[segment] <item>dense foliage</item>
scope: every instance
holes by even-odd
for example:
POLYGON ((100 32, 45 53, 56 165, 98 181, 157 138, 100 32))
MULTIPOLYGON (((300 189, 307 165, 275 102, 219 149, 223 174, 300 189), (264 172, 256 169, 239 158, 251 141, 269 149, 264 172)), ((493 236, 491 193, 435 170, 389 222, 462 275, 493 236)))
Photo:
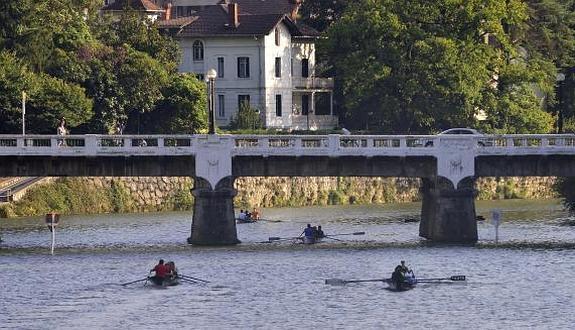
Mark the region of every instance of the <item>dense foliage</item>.
POLYGON ((546 106, 555 102, 554 89, 558 70, 556 63, 567 61, 572 54, 563 54, 557 50, 552 58, 546 55, 553 42, 546 44, 530 39, 544 32, 541 27, 530 27, 537 20, 527 2, 518 0, 430 1, 361 0, 349 3, 341 18, 329 27, 322 48, 328 59, 339 86, 336 95, 342 108, 340 114, 346 127, 358 129, 368 127, 395 133, 426 133, 457 126, 481 126, 488 131, 545 133, 553 130, 553 117, 546 106), (478 114, 487 114, 487 120, 481 123, 476 119, 478 114))
POLYGON ((205 89, 203 84, 191 76, 182 77, 176 72, 180 55, 177 42, 161 34, 154 24, 137 13, 127 11, 120 16, 97 15, 102 1, 92 0, 5 0, 0 3, 0 133, 18 133, 22 124, 21 100, 23 91, 27 93, 26 116, 27 133, 54 133, 57 120, 64 116, 72 133, 113 133, 119 125, 126 126, 126 133, 146 132, 181 133, 196 132, 206 127, 205 89))

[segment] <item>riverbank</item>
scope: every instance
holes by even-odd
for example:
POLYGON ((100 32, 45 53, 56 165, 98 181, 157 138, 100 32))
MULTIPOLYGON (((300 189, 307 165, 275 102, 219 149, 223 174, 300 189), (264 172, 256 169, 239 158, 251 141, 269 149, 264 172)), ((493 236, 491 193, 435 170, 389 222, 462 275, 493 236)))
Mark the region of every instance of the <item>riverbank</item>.
MULTIPOLYGON (((87 177, 85 178, 59 178, 31 188, 20 201, 0 205, 0 217, 7 218, 42 215, 48 212, 57 212, 63 214, 82 214, 181 211, 190 210, 193 206, 193 197, 191 193, 193 179, 186 177, 87 177)), ((419 191, 420 179, 411 178, 290 177, 248 177, 236 179, 235 184, 238 194, 235 199, 237 208, 269 207, 290 207, 324 205, 363 205, 411 202, 420 200, 419 191)), ((521 199, 548 199, 558 197, 553 188, 556 179, 544 177, 508 177, 504 178, 482 178, 475 182, 479 200, 521 199)))

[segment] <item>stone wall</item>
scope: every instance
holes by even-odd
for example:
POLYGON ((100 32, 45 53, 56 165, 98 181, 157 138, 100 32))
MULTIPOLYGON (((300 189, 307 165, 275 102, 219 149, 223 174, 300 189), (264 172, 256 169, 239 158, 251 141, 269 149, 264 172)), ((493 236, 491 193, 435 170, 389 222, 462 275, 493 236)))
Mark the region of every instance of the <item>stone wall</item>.
MULTIPOLYGON (((191 191, 193 180, 187 177, 87 177, 83 178, 62 178, 34 188, 20 201, 0 206, 0 217, 14 217, 39 215, 52 211, 67 214, 73 213, 144 212, 182 210, 191 210, 193 203, 191 191)), ((378 204, 416 201, 420 200, 419 191, 421 180, 412 178, 367 178, 337 177, 243 177, 237 179, 234 184, 238 192, 234 200, 235 206, 239 208, 361 204, 378 204)), ((510 199, 514 198, 545 199, 558 197, 553 188, 556 178, 530 177, 525 178, 507 177, 505 178, 483 178, 477 181, 475 186, 478 192, 477 199, 510 199)))
MULTIPOLYGON (((370 178, 358 177, 354 178, 330 177, 244 177, 236 179, 234 186, 238 191, 235 201, 236 205, 246 206, 275 207, 340 204, 382 204, 387 203, 419 201, 420 179, 410 178, 370 178)), ((81 179, 100 189, 109 189, 113 182, 119 183, 129 194, 133 210, 148 211, 172 210, 177 193, 187 193, 193 186, 193 180, 188 177, 88 177, 81 179)), ((556 179, 552 177, 510 177, 492 178, 477 179, 475 186, 478 192, 478 199, 485 200, 510 199, 516 198, 525 199, 547 199, 556 197, 553 186, 556 179)))

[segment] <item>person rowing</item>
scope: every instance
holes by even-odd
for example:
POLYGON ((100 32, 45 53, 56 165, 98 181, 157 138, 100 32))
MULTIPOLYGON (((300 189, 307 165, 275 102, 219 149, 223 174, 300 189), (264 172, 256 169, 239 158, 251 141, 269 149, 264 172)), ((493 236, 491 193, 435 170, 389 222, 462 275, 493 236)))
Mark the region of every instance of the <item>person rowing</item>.
POLYGON ((406 265, 404 260, 402 260, 398 266, 402 268, 401 269, 404 275, 409 274, 407 273, 412 273, 412 272, 406 265))
POLYGON ((321 225, 318 225, 315 234, 316 239, 320 239, 326 237, 325 233, 323 232, 322 227, 321 225))
POLYGON ((302 234, 304 235, 304 236, 303 240, 304 244, 311 244, 315 243, 316 235, 316 230, 310 225, 312 224, 307 224, 307 225, 302 234))
POLYGON ((392 273, 391 280, 396 288, 401 288, 403 283, 405 282, 405 275, 403 271, 403 269, 401 265, 397 265, 392 273))
POLYGON ((150 272, 155 272, 154 276, 149 278, 154 282, 154 283, 158 285, 162 285, 168 273, 168 269, 164 263, 164 259, 160 259, 159 262, 150 272))
POLYGON ((165 263, 166 269, 167 271, 166 276, 170 278, 170 279, 174 279, 178 277, 178 272, 174 262, 172 261, 168 261, 170 262, 165 263))

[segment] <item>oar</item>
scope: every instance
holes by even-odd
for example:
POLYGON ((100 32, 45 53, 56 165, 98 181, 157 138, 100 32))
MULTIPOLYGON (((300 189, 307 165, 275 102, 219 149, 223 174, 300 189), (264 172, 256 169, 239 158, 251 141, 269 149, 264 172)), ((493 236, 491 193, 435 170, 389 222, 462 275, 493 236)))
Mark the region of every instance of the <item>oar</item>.
POLYGON ((301 237, 269 237, 269 241, 286 240, 290 240, 301 239, 301 237))
POLYGON ((324 235, 327 237, 331 236, 335 236, 352 235, 363 235, 366 233, 364 232, 355 232, 353 233, 346 233, 338 234, 324 235))
POLYGON ((444 281, 466 281, 466 276, 462 275, 457 275, 453 276, 445 278, 431 278, 417 279, 417 282, 420 283, 428 283, 444 281))
POLYGON ((271 222, 282 222, 281 220, 277 220, 265 219, 259 219, 255 221, 271 222))
POLYGON ((182 280, 182 281, 190 283, 196 284, 199 282, 190 279, 179 276, 178 275, 178 279, 182 280))
POLYGON ((348 283, 370 282, 388 282, 392 279, 373 279, 353 280, 347 280, 335 278, 331 278, 333 279, 327 279, 325 280, 325 284, 332 285, 344 285, 348 283))
POLYGON ((124 286, 135 283, 144 281, 148 280, 148 278, 144 278, 144 279, 137 280, 121 284, 123 286, 124 286))
POLYGON ((192 277, 193 276, 182 275, 178 275, 181 277, 188 279, 202 282, 206 283, 210 283, 209 281, 198 278, 192 277))
POLYGON ((332 240, 344 242, 344 240, 338 239, 331 237, 327 236, 325 236, 321 238, 325 238, 332 239, 332 240))

